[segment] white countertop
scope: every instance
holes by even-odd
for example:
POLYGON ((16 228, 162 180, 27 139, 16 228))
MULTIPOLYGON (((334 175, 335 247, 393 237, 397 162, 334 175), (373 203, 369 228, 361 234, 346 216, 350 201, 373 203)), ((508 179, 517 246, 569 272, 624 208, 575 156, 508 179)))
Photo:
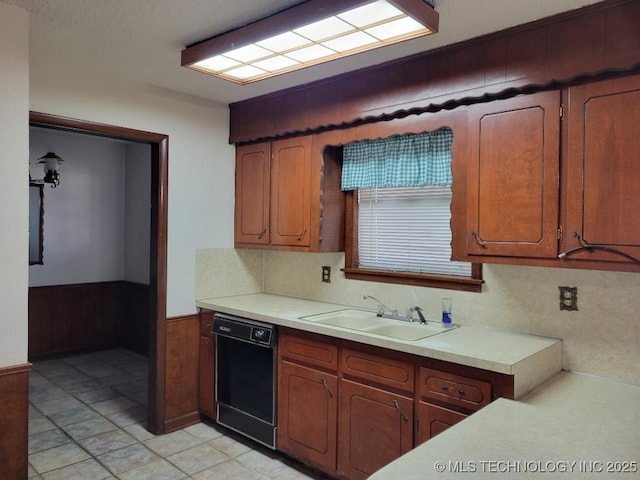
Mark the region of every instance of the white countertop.
POLYGON ((640 479, 640 386, 603 378, 566 372, 562 372, 519 401, 499 399, 370 476, 370 480, 403 480, 489 478, 536 478, 607 478, 640 479))
POLYGON ((274 324, 363 343, 514 376, 515 399, 521 397, 561 370, 561 341, 557 339, 515 333, 497 329, 464 325, 458 328, 416 341, 407 341, 360 331, 327 325, 301 319, 301 317, 355 307, 268 294, 251 294, 235 296, 196 300, 197 307, 250 318, 274 324))

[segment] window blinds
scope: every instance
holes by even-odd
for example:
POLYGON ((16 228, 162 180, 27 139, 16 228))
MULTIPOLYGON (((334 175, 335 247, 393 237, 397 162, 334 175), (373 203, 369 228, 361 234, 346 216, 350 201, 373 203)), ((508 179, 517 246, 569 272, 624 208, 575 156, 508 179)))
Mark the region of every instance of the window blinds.
POLYGON ((358 263, 359 267, 392 271, 462 276, 471 276, 471 264, 464 262, 451 262, 450 204, 452 195, 450 187, 429 186, 424 188, 411 187, 360 189, 358 193, 359 208, 358 263))

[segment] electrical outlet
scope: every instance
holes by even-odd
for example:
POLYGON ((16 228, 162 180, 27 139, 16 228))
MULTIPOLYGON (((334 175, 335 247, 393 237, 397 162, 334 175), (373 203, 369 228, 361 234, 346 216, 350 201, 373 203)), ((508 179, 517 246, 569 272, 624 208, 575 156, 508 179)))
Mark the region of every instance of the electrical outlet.
POLYGON ((329 266, 322 266, 322 282, 325 283, 330 283, 331 281, 331 267, 329 266))
POLYGON ((577 287, 559 286, 560 296, 560 310, 576 311, 578 310, 577 297, 577 287))

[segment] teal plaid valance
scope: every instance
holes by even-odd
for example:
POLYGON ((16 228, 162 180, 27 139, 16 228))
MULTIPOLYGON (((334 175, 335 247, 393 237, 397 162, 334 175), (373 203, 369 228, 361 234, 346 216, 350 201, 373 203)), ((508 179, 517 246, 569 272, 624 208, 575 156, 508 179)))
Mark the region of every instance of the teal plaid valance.
POLYGON ((452 184, 451 163, 451 148, 454 134, 450 128, 443 128, 436 131, 418 134, 395 136, 385 139, 352 142, 344 146, 343 158, 342 183, 341 187, 343 191, 365 188, 398 187, 416 186, 421 187, 428 185, 446 186, 452 184))

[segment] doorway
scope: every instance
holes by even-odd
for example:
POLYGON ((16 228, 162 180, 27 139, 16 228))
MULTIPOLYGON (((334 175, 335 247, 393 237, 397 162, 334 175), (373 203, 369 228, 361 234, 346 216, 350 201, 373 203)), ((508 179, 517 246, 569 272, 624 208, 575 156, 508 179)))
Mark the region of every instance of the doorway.
POLYGON ((30 112, 29 119, 30 126, 34 126, 104 137, 149 145, 151 152, 151 199, 150 244, 149 301, 148 399, 147 429, 154 434, 164 433, 165 362, 166 330, 167 248, 168 166, 168 135, 57 116, 36 112, 30 112))

